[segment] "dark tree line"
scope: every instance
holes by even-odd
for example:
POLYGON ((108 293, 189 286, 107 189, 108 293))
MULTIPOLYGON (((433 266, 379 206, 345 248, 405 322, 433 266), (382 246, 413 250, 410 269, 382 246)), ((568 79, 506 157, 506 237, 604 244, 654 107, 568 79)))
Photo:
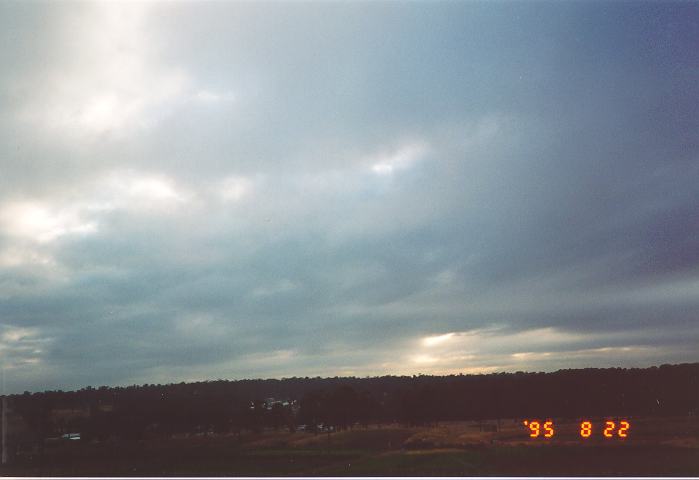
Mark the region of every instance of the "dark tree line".
POLYGON ((536 417, 571 418, 605 416, 682 416, 699 414, 699 363, 635 369, 586 369, 562 370, 551 373, 506 373, 482 375, 350 377, 320 378, 293 378, 278 380, 215 381, 144 386, 86 388, 71 392, 53 391, 9 396, 11 409, 22 417, 35 438, 44 438, 70 432, 80 432, 84 440, 111 438, 138 439, 148 435, 167 435, 190 433, 261 431, 265 429, 296 429, 300 424, 314 430, 320 425, 331 425, 338 430, 378 423, 428 424, 441 421, 536 417), (269 397, 285 401, 265 402, 269 397))

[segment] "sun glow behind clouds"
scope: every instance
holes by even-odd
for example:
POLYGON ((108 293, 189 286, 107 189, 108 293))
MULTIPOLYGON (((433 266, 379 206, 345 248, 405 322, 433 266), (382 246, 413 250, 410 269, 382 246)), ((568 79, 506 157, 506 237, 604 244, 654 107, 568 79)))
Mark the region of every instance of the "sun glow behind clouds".
POLYGON ((60 56, 60 63, 49 64, 45 90, 24 110, 25 118, 40 126, 75 136, 104 138, 105 134, 121 137, 132 131, 153 126, 178 103, 192 96, 190 76, 181 68, 164 64, 159 58, 161 46, 147 28, 151 5, 133 2, 98 2, 77 5, 74 15, 61 19, 61 34, 70 38, 60 56))
POLYGON ((507 371, 537 369, 544 365, 554 365, 564 368, 568 362, 583 359, 590 361, 617 360, 623 357, 636 359, 649 358, 659 353, 654 348, 635 345, 637 339, 629 337, 627 344, 618 345, 619 339, 617 335, 568 332, 553 327, 537 328, 520 331, 511 331, 498 327, 484 329, 480 329, 427 336, 420 339, 416 348, 414 347, 405 355, 406 363, 418 366, 422 373, 437 374, 466 373, 485 373, 495 371, 507 371), (611 342, 607 346, 592 348, 587 347, 590 343, 601 344, 611 342))
POLYGON ((47 243, 65 235, 84 235, 93 233, 97 231, 97 223, 82 218, 78 209, 70 207, 64 208, 53 208, 38 202, 17 202, 6 205, 0 212, 0 222, 3 230, 11 235, 30 239, 39 243, 47 243))
POLYGON ((429 347, 442 344, 446 342, 456 335, 453 333, 448 333, 446 334, 428 337, 426 337, 422 340, 423 346, 429 347))
MULTIPOLYGON (((94 183, 91 188, 85 189, 81 198, 62 199, 57 197, 50 205, 46 201, 34 200, 21 200, 9 201, 0 207, 0 231, 14 238, 27 240, 40 244, 47 244, 66 236, 82 236, 96 233, 100 226, 100 215, 119 209, 135 212, 156 210, 160 212, 171 210, 176 206, 180 206, 192 199, 193 193, 176 184, 173 180, 164 175, 130 171, 112 173, 94 183)), ((19 244, 4 248, 0 257, 0 262, 7 265, 27 263, 50 263, 50 258, 37 254, 19 244)))

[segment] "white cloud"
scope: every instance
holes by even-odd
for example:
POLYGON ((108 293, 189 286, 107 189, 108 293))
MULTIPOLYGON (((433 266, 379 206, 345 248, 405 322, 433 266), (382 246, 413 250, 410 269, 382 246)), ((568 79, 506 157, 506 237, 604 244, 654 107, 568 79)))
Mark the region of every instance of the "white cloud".
POLYGON ((1 338, 3 342, 18 342, 25 339, 37 336, 37 329, 33 328, 27 328, 7 326, 2 333, 1 338))
POLYGON ((48 254, 37 249, 22 245, 10 245, 0 251, 0 267, 16 267, 26 265, 55 266, 55 260, 48 254))
MULTIPOLYGON (((0 231, 18 240, 24 239, 39 244, 48 244, 60 238, 68 236, 84 236, 98 233, 100 226, 100 216, 107 212, 121 209, 133 212, 172 212, 193 199, 194 193, 180 185, 166 175, 129 170, 113 172, 83 187, 80 197, 56 197, 51 200, 25 199, 10 200, 0 205, 0 231)), ((52 263, 51 258, 38 251, 16 242, 0 251, 0 264, 10 265, 28 263, 52 263)))
POLYGON ((123 209, 133 212, 175 212, 184 205, 192 201, 196 196, 194 192, 168 176, 160 173, 130 170, 113 171, 96 181, 93 185, 91 190, 84 200, 86 207, 93 212, 123 209))
POLYGON ((431 336, 423 338, 422 342, 424 346, 429 347, 439 345, 448 342, 456 334, 452 333, 445 333, 447 334, 431 336))
POLYGON ((110 177, 110 185, 116 194, 117 198, 159 202, 179 201, 183 199, 183 195, 176 188, 173 181, 165 176, 134 173, 129 173, 125 174, 115 174, 110 177))
POLYGON ((13 236, 25 238, 41 243, 47 243, 66 235, 84 235, 95 233, 98 227, 96 222, 84 218, 79 208, 69 205, 64 207, 49 205, 43 203, 30 201, 21 201, 6 204, 0 208, 0 226, 3 231, 13 236))
POLYGON ((370 158, 371 170, 374 174, 383 176, 392 174, 398 171, 410 168, 427 153, 428 149, 427 143, 420 141, 409 142, 390 152, 386 153, 382 153, 370 158))
POLYGON ((105 135, 122 136, 132 131, 153 126, 176 103, 186 97, 191 81, 188 74, 181 68, 166 65, 158 59, 159 47, 148 27, 147 21, 150 14, 148 5, 134 2, 98 2, 82 5, 84 10, 77 9, 73 16, 63 18, 59 28, 62 35, 71 39, 59 38, 57 42, 65 41, 55 63, 49 65, 44 83, 45 89, 37 93, 24 112, 25 118, 48 129, 77 136, 105 135))
POLYGON ((220 183, 217 190, 221 198, 225 201, 238 201, 247 196, 253 191, 254 182, 250 178, 237 176, 229 176, 220 183))
POLYGON ((13 325, 0 324, 0 358, 3 368, 14 370, 39 365, 42 361, 43 356, 45 352, 46 344, 50 342, 51 338, 41 335, 41 331, 37 328, 18 327, 13 325))
POLYGON ((194 98, 199 101, 205 103, 209 103, 232 102, 236 100, 235 95, 231 92, 218 93, 213 91, 204 89, 198 91, 194 94, 194 98))

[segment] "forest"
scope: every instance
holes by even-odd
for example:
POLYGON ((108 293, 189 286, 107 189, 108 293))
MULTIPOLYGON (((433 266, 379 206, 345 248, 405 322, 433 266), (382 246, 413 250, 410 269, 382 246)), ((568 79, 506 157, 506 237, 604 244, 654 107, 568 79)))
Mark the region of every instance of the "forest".
POLYGON ((80 433, 81 441, 97 441, 111 439, 141 439, 147 436, 172 436, 180 434, 210 434, 278 430, 319 432, 343 430, 377 424, 427 425, 450 421, 523 418, 530 417, 562 418, 695 416, 699 414, 699 363, 643 368, 570 369, 547 373, 503 373, 478 375, 349 377, 225 380, 159 385, 150 384, 124 387, 88 387, 75 391, 50 391, 12 395, 6 397, 8 412, 23 420, 22 442, 40 442, 73 432, 80 433))

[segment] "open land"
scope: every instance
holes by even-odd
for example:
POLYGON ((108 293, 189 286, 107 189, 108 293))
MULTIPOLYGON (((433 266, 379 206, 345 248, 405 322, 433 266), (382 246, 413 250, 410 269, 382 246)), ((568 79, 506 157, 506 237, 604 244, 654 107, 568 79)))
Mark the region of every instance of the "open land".
POLYGON ((554 438, 530 438, 520 419, 480 422, 449 422, 426 426, 376 425, 329 433, 315 433, 278 431, 198 435, 176 438, 148 438, 136 441, 112 440, 99 442, 65 441, 47 445, 41 454, 25 457, 2 471, 4 475, 74 476, 88 475, 149 476, 191 475, 261 476, 333 476, 352 475, 371 476, 544 475, 699 476, 699 419, 695 417, 633 418, 627 438, 606 438, 601 435, 600 420, 593 420, 595 430, 590 438, 582 439, 578 433, 580 420, 553 419, 556 430, 554 438))

